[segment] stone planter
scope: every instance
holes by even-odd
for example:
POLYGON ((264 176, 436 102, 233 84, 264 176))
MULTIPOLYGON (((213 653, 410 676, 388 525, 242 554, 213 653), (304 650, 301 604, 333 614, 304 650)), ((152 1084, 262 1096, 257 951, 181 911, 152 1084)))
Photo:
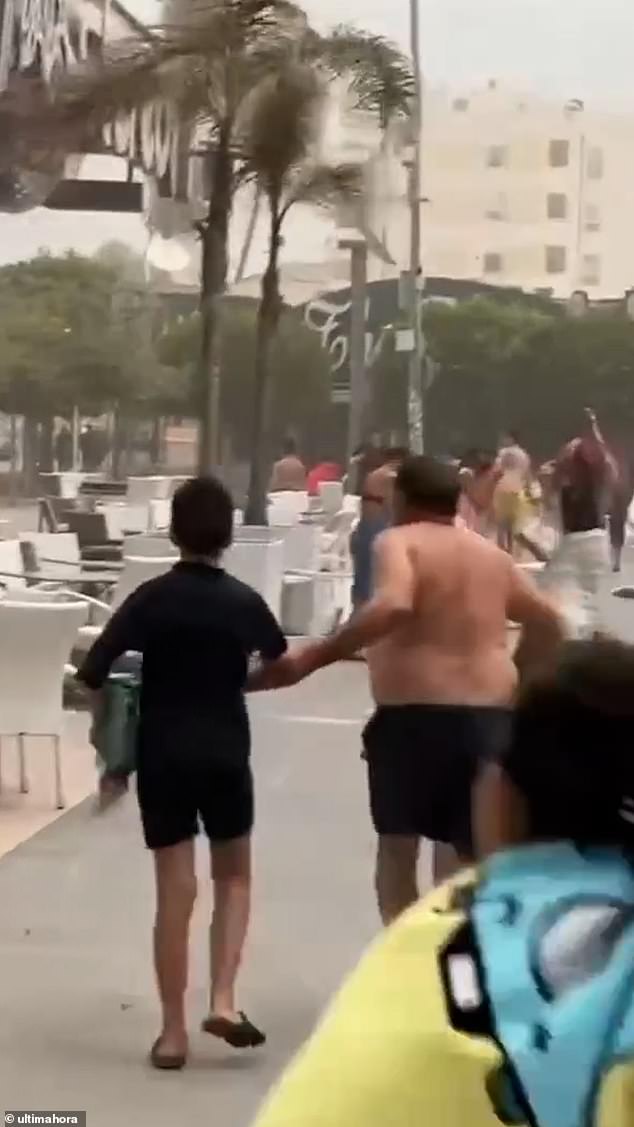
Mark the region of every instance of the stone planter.
POLYGON ((224 556, 224 566, 227 572, 251 586, 262 595, 273 613, 279 620, 281 612, 281 600, 284 565, 284 534, 279 530, 265 527, 243 526, 236 529, 234 543, 224 556))

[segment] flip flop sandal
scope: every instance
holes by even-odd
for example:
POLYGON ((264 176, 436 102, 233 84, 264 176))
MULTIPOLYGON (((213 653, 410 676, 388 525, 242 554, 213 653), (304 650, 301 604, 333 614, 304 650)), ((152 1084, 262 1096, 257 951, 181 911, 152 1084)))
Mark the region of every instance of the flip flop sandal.
POLYGON ((210 1016, 202 1022, 202 1031, 217 1037, 236 1049, 254 1048, 263 1045, 266 1040, 265 1034, 252 1024, 244 1013, 239 1012, 240 1022, 231 1021, 227 1018, 210 1016))
POLYGON ((186 1063, 186 1054, 163 1054, 159 1051, 162 1038, 158 1038, 152 1047, 149 1058, 152 1067, 158 1070, 169 1071, 178 1071, 183 1069, 186 1063))

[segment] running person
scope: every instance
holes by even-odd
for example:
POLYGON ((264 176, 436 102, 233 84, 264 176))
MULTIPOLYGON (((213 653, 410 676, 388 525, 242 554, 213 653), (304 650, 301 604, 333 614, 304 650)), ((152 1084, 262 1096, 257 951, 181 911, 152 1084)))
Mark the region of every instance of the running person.
POLYGON ((503 435, 496 463, 498 478, 495 491, 494 502, 495 515, 498 531, 498 545, 511 554, 514 550, 515 536, 520 527, 525 503, 526 491, 531 479, 531 458, 521 445, 517 434, 513 432, 503 435))
POLYGON ((138 756, 138 796, 146 844, 154 852, 157 900, 154 940, 155 965, 163 1017, 162 1031, 151 1052, 152 1065, 165 1070, 184 1066, 188 1048, 185 1013, 189 925, 196 895, 194 841, 200 820, 211 843, 214 910, 211 928, 211 1008, 202 1028, 238 1048, 260 1045, 265 1037, 236 1009, 234 991, 249 919, 251 882, 250 843, 254 814, 249 725, 244 695, 250 655, 258 653, 265 662, 280 658, 287 644, 271 612, 257 593, 223 571, 218 561, 232 539, 233 504, 225 488, 212 478, 200 478, 185 483, 174 496, 171 534, 182 558, 170 572, 141 586, 115 613, 83 663, 78 677, 94 691, 102 686, 114 661, 127 651, 139 651, 143 657, 138 756))
POLYGON ((556 460, 553 476, 553 488, 559 501, 562 532, 560 543, 548 563, 544 575, 545 585, 561 594, 582 602, 583 624, 579 631, 592 634, 599 624, 598 598, 602 579, 608 573, 610 565, 607 523, 608 510, 618 482, 618 468, 606 444, 594 412, 587 408, 584 428, 581 434, 565 446, 556 460))
POLYGON ((372 600, 335 635, 287 656, 260 679, 260 688, 292 683, 365 647, 376 710, 365 732, 371 811, 378 838, 376 885, 381 916, 387 924, 418 898, 417 861, 421 837, 448 844, 463 862, 472 856, 470 805, 471 786, 480 762, 499 751, 507 736, 510 706, 517 686, 517 671, 507 643, 507 618, 524 625, 519 660, 534 662, 551 653, 563 636, 558 614, 503 550, 475 533, 454 526, 460 487, 457 470, 424 457, 409 457, 395 476, 394 505, 397 525, 378 539, 375 555, 376 583, 372 600))

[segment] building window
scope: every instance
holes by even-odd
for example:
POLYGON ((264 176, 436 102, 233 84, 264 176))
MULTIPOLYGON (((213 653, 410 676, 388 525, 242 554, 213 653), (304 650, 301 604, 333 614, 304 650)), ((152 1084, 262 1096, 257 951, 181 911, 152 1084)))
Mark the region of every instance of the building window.
POLYGON ((501 254, 497 252, 487 252, 484 256, 484 274, 500 274, 503 270, 503 259, 501 254))
POLYGON ((508 160, 508 147, 505 145, 491 145, 487 151, 487 167, 492 168, 501 168, 506 167, 508 160))
POLYGON ((589 179, 595 180, 599 180, 603 177, 604 169, 604 159, 603 150, 598 147, 591 147, 588 152, 587 163, 587 174, 589 179))
POLYGON ((485 210, 485 217, 490 220, 495 221, 503 221, 508 219, 508 200, 505 193, 498 193, 496 197, 491 201, 491 205, 485 210))
POLYGON ((570 143, 566 140, 551 140, 549 146, 549 163, 552 168, 563 168, 568 166, 570 153, 570 143))
POLYGON ((584 254, 582 260, 580 279, 581 284, 591 286, 595 286, 600 283, 601 263, 600 255, 594 254, 584 254))
POLYGON ((547 199, 547 215, 550 220, 566 220, 568 208, 566 195, 562 193, 549 193, 547 199))
POLYGON ((467 112, 469 108, 469 99, 462 97, 458 97, 453 102, 453 110, 456 112, 467 112))
POLYGON ((601 228, 601 214, 598 205, 588 203, 585 207, 585 230, 589 232, 598 232, 601 228))
POLYGON ((559 274, 566 272, 566 248, 562 246, 547 246, 545 250, 546 273, 551 274, 559 274))

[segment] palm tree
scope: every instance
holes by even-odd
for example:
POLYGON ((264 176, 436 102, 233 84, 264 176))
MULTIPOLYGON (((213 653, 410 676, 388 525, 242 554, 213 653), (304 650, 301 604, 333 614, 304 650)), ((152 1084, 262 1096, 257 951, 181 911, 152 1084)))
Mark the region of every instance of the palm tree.
POLYGON ((306 63, 290 62, 285 68, 263 80, 254 93, 242 136, 245 175, 253 175, 258 191, 268 202, 269 238, 267 263, 262 279, 258 313, 249 489, 245 517, 247 524, 266 524, 267 436, 271 382, 270 354, 283 306, 280 290, 279 259, 284 221, 295 204, 331 205, 358 194, 361 184, 361 169, 355 164, 328 164, 319 160, 322 108, 327 92, 325 73, 306 63))
MULTIPOLYGON (((320 37, 309 26, 302 9, 287 0, 202 0, 181 0, 177 10, 178 22, 160 28, 149 42, 117 44, 105 54, 98 68, 76 74, 58 88, 52 105, 39 105, 37 115, 21 96, 20 133, 22 152, 27 145, 40 159, 47 150, 75 152, 99 135, 103 125, 159 96, 170 98, 198 153, 204 156, 209 194, 205 216, 196 226, 201 246, 201 346, 198 387, 201 430, 199 465, 202 472, 213 468, 216 461, 218 427, 216 394, 223 294, 227 283, 229 229, 234 193, 246 179, 257 179, 262 168, 261 185, 271 203, 262 136, 256 157, 254 146, 257 98, 270 99, 275 77, 288 72, 289 60, 319 64, 332 74, 349 74, 353 94, 360 107, 378 110, 382 124, 390 114, 405 112, 412 89, 411 76, 401 54, 379 37, 339 28, 331 37, 320 37)), ((262 291, 272 295, 271 279, 276 278, 281 222, 293 200, 282 194, 279 202, 284 214, 271 217, 272 259, 262 291)), ((265 302, 264 324, 271 327, 277 298, 273 295, 265 302)), ((267 138, 273 149, 282 129, 276 124, 267 138)), ((287 170, 304 160, 298 148, 287 170)), ((316 197, 307 183, 307 194, 316 197)), ((284 112, 278 95, 278 111, 284 112)), ((292 190, 299 192, 299 180, 292 190)), ((284 192, 292 185, 285 181, 284 192)))

